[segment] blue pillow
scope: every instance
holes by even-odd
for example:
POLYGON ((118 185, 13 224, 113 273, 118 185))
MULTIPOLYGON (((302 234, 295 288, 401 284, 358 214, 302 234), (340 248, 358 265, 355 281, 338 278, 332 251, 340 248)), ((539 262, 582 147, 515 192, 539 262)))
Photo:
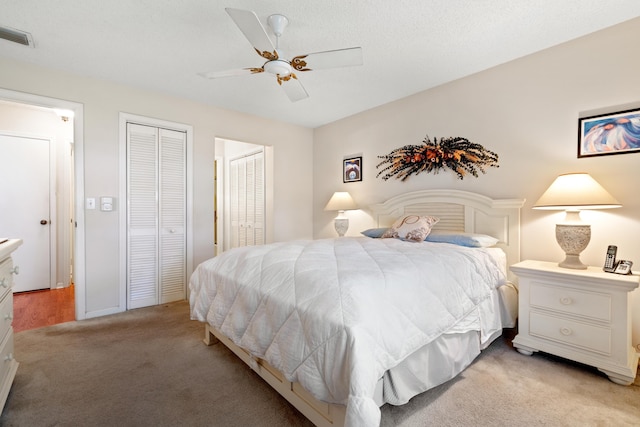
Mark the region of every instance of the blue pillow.
POLYGON ((381 238, 384 233, 384 232, 388 230, 388 228, 372 228, 361 232, 361 234, 365 235, 366 237, 375 238, 381 238))
POLYGON ((448 243, 470 247, 490 247, 495 245, 499 240, 493 237, 487 235, 474 233, 454 232, 438 231, 434 231, 428 235, 425 240, 429 242, 448 243))
MULTIPOLYGON (((433 231, 426 237, 425 241, 429 242, 444 243, 449 243, 469 247, 489 247, 493 246, 499 242, 499 240, 491 236, 483 234, 459 232, 439 231, 433 231)), ((362 231, 361 234, 371 238, 380 238, 388 228, 373 228, 362 231)))

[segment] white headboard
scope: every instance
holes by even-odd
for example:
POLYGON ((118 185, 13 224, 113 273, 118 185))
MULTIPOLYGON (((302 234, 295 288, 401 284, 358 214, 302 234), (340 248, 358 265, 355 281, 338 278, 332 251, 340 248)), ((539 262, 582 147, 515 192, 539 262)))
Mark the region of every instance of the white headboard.
MULTIPOLYGON (((524 203, 525 199, 493 199, 479 194, 457 190, 423 190, 401 194, 390 199, 383 203, 369 206, 378 227, 388 227, 397 219, 406 214, 431 215, 440 218, 433 230, 460 231, 487 234, 499 239, 497 246, 503 249, 506 253, 508 266, 520 261, 520 210, 524 203)), ((509 271, 510 280, 514 279, 509 271)))

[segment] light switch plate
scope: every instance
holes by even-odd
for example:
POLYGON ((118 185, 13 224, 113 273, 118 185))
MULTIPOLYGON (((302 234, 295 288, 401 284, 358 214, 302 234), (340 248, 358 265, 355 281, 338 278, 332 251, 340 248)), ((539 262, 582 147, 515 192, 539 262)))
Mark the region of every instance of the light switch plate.
POLYGON ((100 202, 101 203, 100 210, 106 212, 113 211, 113 198, 111 197, 101 197, 100 202))

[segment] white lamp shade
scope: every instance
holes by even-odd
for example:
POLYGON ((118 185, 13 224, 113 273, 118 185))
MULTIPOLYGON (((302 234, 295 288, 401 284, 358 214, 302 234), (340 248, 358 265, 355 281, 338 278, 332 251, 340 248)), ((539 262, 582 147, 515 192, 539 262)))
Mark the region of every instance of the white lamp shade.
POLYGON ((585 210, 615 208, 621 207, 620 203, 587 173, 571 173, 558 176, 548 189, 547 189, 534 205, 532 209, 563 210, 585 210))
POLYGON ((357 209, 357 206, 351 196, 348 192, 335 192, 323 210, 328 211, 341 211, 357 209))

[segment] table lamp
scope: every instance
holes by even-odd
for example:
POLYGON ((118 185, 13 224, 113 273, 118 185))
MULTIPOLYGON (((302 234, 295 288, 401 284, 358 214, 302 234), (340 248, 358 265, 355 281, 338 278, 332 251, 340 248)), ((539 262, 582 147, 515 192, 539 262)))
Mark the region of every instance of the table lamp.
POLYGON ((570 173, 558 176, 555 180, 534 205, 532 209, 559 210, 566 210, 566 216, 565 221, 556 225, 556 240, 565 253, 566 258, 557 265, 564 268, 579 269, 588 268, 579 260, 579 255, 588 245, 591 235, 590 225, 583 222, 580 217, 580 210, 588 210, 614 208, 622 207, 618 201, 587 173, 570 173))
POLYGON ((358 209, 351 195, 347 192, 335 192, 330 199, 324 209, 326 211, 338 211, 339 213, 334 222, 335 229, 340 237, 344 236, 347 230, 348 230, 349 222, 348 218, 344 214, 345 210, 349 210, 358 209))

